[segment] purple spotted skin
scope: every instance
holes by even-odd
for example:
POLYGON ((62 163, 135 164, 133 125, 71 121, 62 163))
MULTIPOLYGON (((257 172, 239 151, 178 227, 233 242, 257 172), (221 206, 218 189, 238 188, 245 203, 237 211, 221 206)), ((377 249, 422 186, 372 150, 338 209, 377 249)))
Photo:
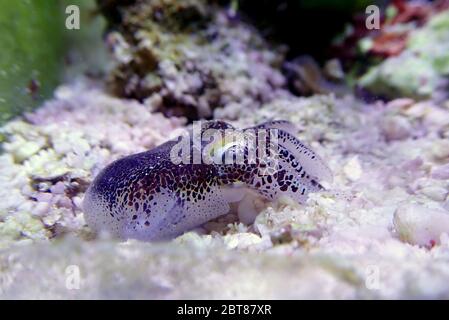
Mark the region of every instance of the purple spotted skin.
MULTIPOLYGON (((169 141, 149 151, 129 156, 116 161, 108 166, 96 177, 86 193, 83 205, 86 221, 93 230, 99 231, 103 230, 121 239, 135 239, 147 241, 165 240, 170 239, 201 225, 210 220, 227 213, 230 208, 229 203, 241 200, 247 190, 254 190, 264 198, 273 200, 285 194, 302 203, 306 200, 308 192, 314 192, 322 189, 319 180, 332 180, 330 171, 319 157, 292 135, 293 127, 289 122, 280 120, 265 123, 255 127, 242 130, 239 132, 258 132, 258 130, 275 129, 279 131, 278 138, 279 146, 275 171, 261 174, 261 170, 267 166, 264 161, 248 162, 248 148, 237 148, 233 146, 223 150, 223 156, 230 155, 236 157, 239 152, 245 161, 239 164, 204 163, 198 164, 174 164, 170 157, 170 152, 179 140, 169 141)), ((202 131, 211 129, 226 130, 234 127, 222 121, 211 121, 202 126, 202 131)))

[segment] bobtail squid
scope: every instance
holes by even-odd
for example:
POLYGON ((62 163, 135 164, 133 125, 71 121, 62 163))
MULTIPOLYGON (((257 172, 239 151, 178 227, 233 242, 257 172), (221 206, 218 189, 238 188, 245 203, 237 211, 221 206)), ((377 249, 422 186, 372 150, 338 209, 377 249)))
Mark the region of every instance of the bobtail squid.
MULTIPOLYGON (((202 123, 200 127, 201 138, 198 143, 194 138, 191 129, 186 140, 184 136, 171 140, 148 151, 128 156, 113 162, 101 171, 87 190, 83 203, 84 214, 88 225, 94 230, 99 231, 103 230, 121 239, 134 239, 150 241, 171 239, 206 222, 229 212, 231 203, 244 202, 245 195, 249 192, 268 200, 275 200, 282 196, 287 196, 300 203, 304 203, 309 192, 315 192, 322 189, 321 181, 332 182, 332 172, 317 154, 295 137, 295 128, 289 121, 275 120, 252 127, 240 130, 223 121, 210 121, 202 123), (187 141, 187 149, 190 153, 199 152, 201 161, 179 161, 181 141, 187 141), (247 144, 250 140, 254 145, 247 144)), ((244 203, 239 210, 244 210, 244 203)))

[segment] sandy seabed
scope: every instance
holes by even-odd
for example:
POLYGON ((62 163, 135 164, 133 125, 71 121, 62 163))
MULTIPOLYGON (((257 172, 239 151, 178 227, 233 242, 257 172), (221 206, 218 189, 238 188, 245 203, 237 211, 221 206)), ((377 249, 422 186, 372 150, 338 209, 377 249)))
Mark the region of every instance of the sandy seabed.
POLYGON ((325 298, 449 298, 449 103, 419 102, 406 98, 384 103, 363 104, 350 96, 343 98, 326 95, 302 98, 283 92, 257 110, 242 107, 235 103, 215 111, 215 117, 229 120, 237 126, 243 127, 270 119, 288 119, 298 127, 298 137, 313 147, 328 163, 334 174, 334 181, 325 192, 310 194, 307 204, 301 206, 285 198, 273 203, 255 200, 259 213, 251 225, 240 223, 232 213, 167 243, 157 244, 129 241, 124 243, 93 237, 84 221, 81 205, 84 192, 94 176, 108 163, 124 155, 146 150, 180 134, 186 124, 182 118, 167 118, 153 110, 154 98, 142 103, 110 97, 99 85, 85 81, 59 87, 54 98, 33 113, 8 123, 0 129, 5 140, 0 162, 0 297, 6 298, 325 298), (78 290, 70 290, 72 266, 79 269, 80 285, 78 290))

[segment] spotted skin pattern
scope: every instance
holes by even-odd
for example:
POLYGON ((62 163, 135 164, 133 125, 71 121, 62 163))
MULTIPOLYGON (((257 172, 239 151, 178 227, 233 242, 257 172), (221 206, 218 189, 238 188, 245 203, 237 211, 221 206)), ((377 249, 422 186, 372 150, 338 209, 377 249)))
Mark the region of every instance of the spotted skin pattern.
MULTIPOLYGON (((238 131, 247 136, 257 136, 258 132, 264 130, 275 129, 277 140, 268 138, 268 145, 277 144, 276 152, 255 161, 249 161, 250 151, 246 145, 233 144, 224 146, 223 141, 217 141, 222 158, 229 157, 235 159, 240 155, 245 161, 231 164, 214 162, 210 164, 174 163, 169 154, 180 139, 169 141, 149 151, 133 155, 117 160, 105 168, 95 179, 87 191, 83 204, 86 221, 91 228, 97 231, 104 230, 121 239, 131 238, 147 241, 165 240, 170 239, 228 212, 230 208, 229 203, 241 201, 247 190, 253 190, 266 199, 274 200, 283 195, 289 196, 302 204, 307 198, 307 193, 322 190, 319 180, 332 180, 330 171, 321 159, 311 150, 294 137, 292 124, 281 119, 238 131), (269 170, 265 170, 273 163, 277 164, 269 170)), ((209 121, 202 125, 201 132, 211 129, 215 129, 224 134, 226 129, 236 129, 222 121, 209 121)), ((208 143, 203 142, 201 146, 202 152, 208 143)), ((256 152, 261 148, 257 142, 256 152)))

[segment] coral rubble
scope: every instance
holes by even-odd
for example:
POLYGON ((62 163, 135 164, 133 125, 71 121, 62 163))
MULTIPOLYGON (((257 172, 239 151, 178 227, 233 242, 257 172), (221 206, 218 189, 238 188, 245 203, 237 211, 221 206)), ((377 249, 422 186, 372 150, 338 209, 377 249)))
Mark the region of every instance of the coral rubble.
POLYGON ((270 47, 250 26, 240 21, 236 22, 225 9, 217 9, 207 1, 199 0, 187 1, 137 1, 133 4, 122 7, 122 17, 117 23, 110 18, 111 30, 106 36, 116 65, 110 73, 109 81, 110 87, 114 93, 124 97, 135 98, 142 101, 150 97, 157 98, 160 103, 158 109, 170 116, 186 116, 190 121, 202 118, 211 118, 213 109, 244 99, 247 105, 258 105, 271 99, 271 92, 284 85, 284 80, 277 68, 281 63, 283 56, 281 51, 270 47))

